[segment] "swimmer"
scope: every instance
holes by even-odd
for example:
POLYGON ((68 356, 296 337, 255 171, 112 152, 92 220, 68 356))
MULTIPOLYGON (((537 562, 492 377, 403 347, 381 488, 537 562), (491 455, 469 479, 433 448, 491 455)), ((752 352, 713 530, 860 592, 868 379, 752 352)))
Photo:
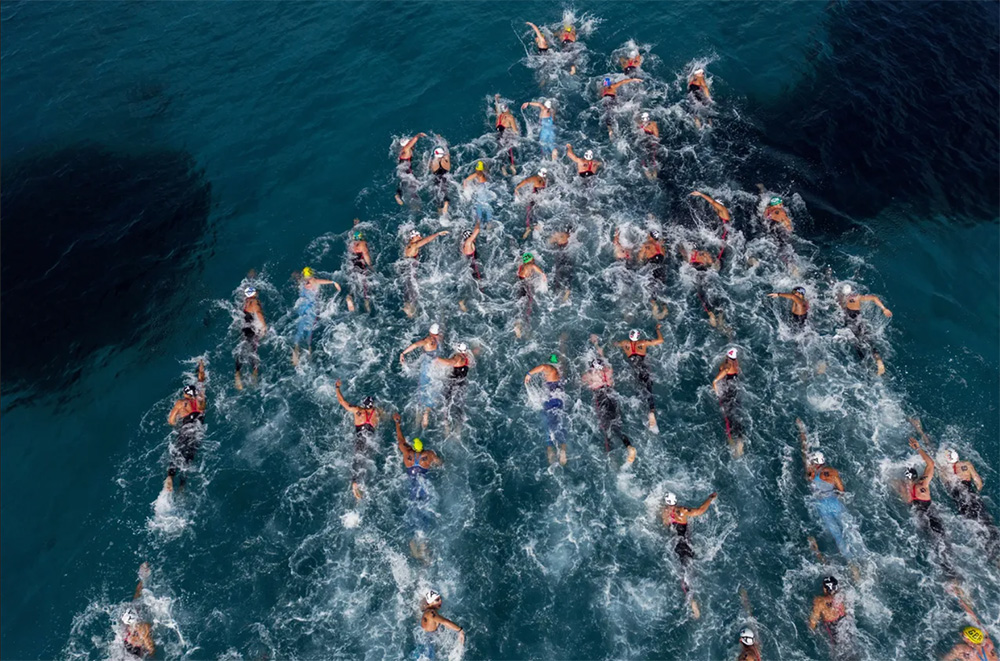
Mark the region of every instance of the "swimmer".
POLYGON ((609 363, 605 360, 603 352, 598 343, 597 335, 591 335, 590 340, 596 349, 597 356, 590 361, 589 367, 581 377, 582 384, 594 393, 594 405, 597 413, 599 425, 604 436, 606 452, 610 450, 610 435, 618 435, 626 449, 626 457, 628 464, 635 461, 637 452, 629 440, 622 432, 622 420, 614 387, 613 371, 609 363))
POLYGON ((741 645, 740 653, 737 657, 737 661, 762 661, 761 654, 756 637, 752 629, 745 627, 740 632, 739 637, 739 641, 741 645))
POLYGON ((573 151, 571 144, 566 143, 566 156, 576 164, 578 175, 582 178, 587 178, 595 175, 602 162, 595 160, 593 151, 588 149, 584 153, 583 158, 578 157, 573 151))
POLYGON ((684 263, 688 264, 698 272, 695 278, 695 292, 709 320, 711 326, 731 335, 731 331, 725 324, 724 315, 706 289, 705 273, 710 270, 720 271, 722 262, 707 251, 688 249, 684 244, 678 244, 677 249, 684 263))
POLYGON ((539 53, 543 53, 549 51, 549 45, 547 39, 538 27, 538 26, 530 22, 526 22, 527 25, 531 27, 534 32, 536 46, 539 53))
POLYGON ((720 366, 718 373, 712 383, 713 392, 718 396, 724 419, 728 441, 734 456, 738 458, 743 455, 743 429, 738 417, 739 397, 737 382, 740 371, 738 359, 738 349, 734 347, 729 349, 726 354, 726 358, 720 366), (725 383, 724 391, 720 390, 720 381, 725 383))
POLYGON ((477 260, 478 256, 476 244, 476 240, 480 232, 480 223, 478 219, 474 226, 471 230, 465 230, 463 234, 463 238, 461 246, 461 251, 464 256, 469 262, 473 277, 478 281, 482 277, 479 269, 477 260))
POLYGON ((510 171, 508 172, 505 165, 501 168, 504 174, 516 174, 516 168, 514 160, 512 141, 517 138, 510 138, 511 134, 516 136, 519 132, 516 120, 514 116, 510 111, 508 106, 500 100, 500 95, 496 94, 494 98, 494 108, 496 115, 495 129, 497 133, 497 140, 501 147, 507 147, 508 154, 510 162, 510 171))
MULTIPOLYGON (((692 115, 696 128, 702 128, 702 123, 698 114, 699 110, 712 102, 711 94, 709 88, 705 75, 704 69, 699 68, 693 72, 688 78, 688 85, 687 89, 692 103, 693 109, 692 115)), ((708 120, 708 124, 711 125, 711 120, 708 120)))
POLYGON ((144 562, 140 567, 138 573, 138 582, 132 599, 133 604, 127 608, 120 618, 124 628, 122 644, 126 652, 132 656, 139 658, 152 657, 156 652, 152 631, 152 624, 140 617, 138 610, 138 603, 141 597, 144 585, 144 581, 148 581, 151 571, 148 563, 144 562))
POLYGON ((818 624, 822 623, 827 631, 832 644, 836 645, 841 642, 838 632, 838 626, 847 615, 847 609, 843 597, 839 591, 839 582, 835 576, 827 576, 822 579, 822 594, 814 597, 812 608, 808 623, 811 630, 815 630, 818 624))
POLYGON ((569 299, 573 268, 573 263, 568 250, 568 246, 573 229, 572 224, 566 224, 561 230, 553 231, 548 240, 548 244, 555 250, 554 261, 554 272, 553 287, 564 292, 562 298, 564 302, 569 299))
POLYGON ((764 218, 773 224, 768 227, 780 227, 790 234, 794 231, 791 220, 783 203, 783 199, 778 196, 772 196, 768 201, 763 214, 764 218))
POLYGON ((492 209, 489 203, 490 196, 487 185, 488 180, 484 161, 480 160, 476 164, 473 172, 463 180, 463 190, 468 190, 470 186, 474 186, 472 197, 474 205, 473 210, 474 216, 477 222, 489 223, 492 217, 492 209))
MULTIPOLYGON (((517 275, 519 283, 517 299, 526 299, 526 317, 530 318, 532 298, 532 282, 537 282, 538 280, 547 285, 547 276, 537 264, 534 260, 532 253, 524 253, 517 268, 517 275)), ((516 337, 520 338, 522 334, 521 320, 515 321, 514 329, 516 337)))
POLYGON ((637 49, 633 49, 628 53, 628 57, 619 57, 619 62, 625 75, 630 75, 635 71, 641 67, 642 61, 642 57, 640 53, 637 49))
POLYGON ((915 467, 907 467, 904 480, 900 485, 900 494, 905 502, 910 504, 915 513, 919 526, 929 534, 938 553, 940 563, 945 574, 953 579, 958 578, 950 563, 951 548, 945 533, 944 525, 932 502, 931 485, 935 469, 935 463, 928 453, 922 448, 917 440, 911 437, 909 441, 910 447, 918 452, 925 464, 922 475, 915 467))
POLYGON ((548 170, 544 167, 539 169, 537 174, 526 178, 516 185, 514 191, 515 197, 521 189, 532 185, 531 198, 526 209, 526 230, 521 238, 527 238, 530 234, 532 230, 531 215, 536 202, 534 195, 545 188, 547 184, 548 170))
MULTIPOLYGON (((460 342, 456 344, 456 352, 451 358, 436 358, 437 363, 452 369, 447 378, 444 393, 444 400, 446 408, 451 411, 459 400, 466 385, 470 364, 470 352, 467 344, 460 342)), ((446 435, 450 432, 446 421, 446 435)))
MULTIPOLYGON (((668 528, 672 526, 677 536, 677 540, 674 550, 685 572, 689 562, 697 557, 688 541, 688 519, 702 516, 717 497, 717 493, 710 494, 701 505, 696 508, 688 508, 677 505, 677 495, 671 492, 666 492, 664 499, 664 506, 661 516, 663 524, 668 528)), ((692 598, 690 603, 693 616, 696 619, 700 617, 700 610, 696 601, 692 598)), ((682 584, 686 594, 687 592, 687 583, 685 578, 682 584)))
MULTIPOLYGON (((985 527, 985 539, 989 555, 995 559, 1000 553, 1000 532, 987 511, 980 495, 983 487, 983 480, 971 462, 960 460, 957 450, 948 447, 943 453, 952 471, 943 470, 938 474, 952 498, 960 514, 968 519, 979 522, 985 527)), ((919 419, 911 418, 910 422, 919 433, 924 442, 930 445, 930 439, 924 431, 919 419)))
MULTIPOLYGON (((366 312, 370 312, 370 305, 367 293, 367 282, 366 275, 373 263, 365 237, 363 232, 356 227, 361 221, 355 217, 354 222, 355 228, 352 233, 348 250, 351 260, 351 273, 362 281, 362 291, 366 312)), ((352 295, 348 294, 345 299, 348 310, 353 312, 355 308, 352 295)))
POLYGON ((683 244, 678 244, 677 248, 682 260, 690 264, 695 270, 703 272, 709 270, 719 271, 721 268, 721 263, 715 258, 711 252, 693 249, 689 249, 683 244))
MULTIPOLYGON (((836 469, 826 464, 825 455, 819 451, 809 451, 806 430, 803 421, 797 417, 796 421, 799 431, 801 450, 806 479, 810 485, 816 510, 825 529, 829 532, 842 556, 850 562, 854 556, 853 549, 845 540, 845 528, 843 518, 845 509, 839 497, 846 492, 839 473, 836 469)), ((852 572, 856 570, 852 562, 852 572)))
POLYGON ((962 642, 955 645, 946 656, 942 657, 942 661, 1000 661, 1000 656, 989 634, 969 604, 963 592, 959 588, 956 592, 960 605, 974 623, 962 629, 962 642))
POLYGON ((342 382, 338 379, 335 383, 335 392, 339 404, 353 416, 355 430, 354 457, 352 468, 351 490, 356 499, 360 500, 363 495, 362 487, 366 478, 369 450, 376 449, 374 436, 380 420, 380 411, 374 407, 374 397, 368 396, 363 398, 360 406, 351 405, 342 395, 341 388, 342 382))
MULTIPOLYGON (((699 191, 692 191, 689 196, 698 197, 707 201, 724 224, 731 221, 731 215, 729 211, 725 206, 708 195, 699 191)), ((723 235, 723 240, 726 238, 723 235)))
POLYGON ((256 385, 258 378, 259 364, 258 347, 261 340, 267 332, 267 326, 255 287, 249 285, 243 290, 244 300, 242 308, 243 320, 241 329, 242 339, 238 348, 235 361, 235 386, 237 390, 243 390, 242 369, 244 361, 250 365, 252 382, 256 385))
POLYGON ((660 134, 657 122, 651 119, 650 113, 643 111, 638 118, 638 128, 640 132, 640 148, 644 147, 645 154, 642 163, 646 177, 651 180, 655 179, 658 168, 656 157, 659 144, 660 134))
POLYGON ((437 232, 425 238, 415 229, 410 232, 408 241, 403 251, 404 261, 404 267, 405 289, 403 310, 411 319, 416 313, 416 303, 418 295, 417 288, 417 266, 419 262, 420 250, 435 239, 449 234, 447 230, 437 232))
POLYGON ((404 204, 402 196, 402 177, 405 175, 412 175, 412 166, 413 150, 416 143, 421 137, 426 137, 426 134, 421 132, 412 138, 403 137, 399 139, 400 145, 400 149, 398 157, 398 166, 397 171, 400 175, 401 179, 396 191, 395 199, 400 206, 404 204))
POLYGON ((800 330, 805 328, 808 315, 809 304, 806 298, 806 291, 804 287, 800 286, 796 286, 791 292, 774 292, 767 294, 768 298, 782 298, 790 300, 792 303, 791 313, 795 326, 800 330))
POLYGON ((536 102, 525 102, 521 107, 522 111, 531 106, 539 109, 540 124, 539 135, 539 141, 542 153, 542 157, 550 156, 553 161, 557 160, 558 152, 555 139, 553 99, 545 99, 542 103, 536 102))
MULTIPOLYGON (((560 40, 563 50, 569 49, 577 40, 577 32, 574 26, 566 24, 560 34, 560 40)), ((575 75, 576 71, 577 71, 575 63, 571 63, 569 71, 570 75, 575 75)))
POLYGON ((609 138, 613 137, 613 128, 611 111, 616 99, 618 89, 623 85, 635 82, 642 82, 641 78, 626 78, 613 84, 610 77, 605 77, 602 82, 601 89, 601 99, 604 104, 605 121, 608 131, 609 138))
POLYGON ((418 388, 418 396, 424 408, 421 420, 422 427, 427 428, 430 410, 433 404, 433 392, 431 378, 431 367, 440 350, 441 337, 439 323, 432 323, 429 328, 429 332, 427 336, 412 343, 399 354, 400 365, 405 365, 405 355, 419 348, 424 350, 425 361, 421 371, 418 388))
POLYGON ((547 432, 546 456, 550 465, 555 463, 557 448, 559 465, 565 465, 567 460, 566 423, 565 419, 563 382, 560 363, 558 355, 554 353, 549 356, 549 361, 533 368, 524 376, 524 384, 526 389, 534 375, 542 375, 548 394, 543 405, 543 417, 547 432))
MULTIPOLYGON (((404 470, 409 480, 409 499, 418 507, 430 498, 424 481, 430 469, 444 465, 442 460, 433 450, 425 450, 422 440, 418 438, 413 438, 411 443, 407 443, 402 431, 400 423, 401 419, 399 413, 394 413, 393 418, 395 425, 397 441, 397 445, 402 455, 404 470)), ((410 543, 410 550, 414 557, 420 559, 425 559, 427 555, 426 542, 418 529, 417 535, 410 543)))
POLYGON ((464 647, 465 639, 465 633, 463 628, 438 613, 442 605, 442 596, 434 590, 428 590, 423 596, 421 603, 421 628, 423 632, 424 640, 418 647, 421 656, 431 659, 435 658, 435 647, 434 640, 440 626, 457 632, 459 645, 464 647))
POLYGON ((299 346, 304 340, 307 345, 307 349, 311 354, 311 341, 314 328, 318 319, 318 295, 320 286, 333 284, 339 293, 340 285, 332 280, 315 277, 315 273, 311 267, 305 267, 300 274, 296 273, 294 277, 299 281, 299 298, 296 303, 295 310, 298 317, 292 355, 292 366, 297 366, 299 362, 299 346))
MULTIPOLYGON (((199 360, 197 371, 197 383, 184 386, 181 399, 177 400, 168 415, 167 423, 171 426, 177 428, 177 433, 170 450, 170 460, 166 477, 163 486, 163 491, 169 493, 174 491, 173 476, 187 468, 194 459, 203 435, 204 419, 207 402, 205 388, 206 373, 203 360, 199 360)), ((182 474, 177 487, 182 489, 186 480, 182 474)))
POLYGON ((885 367, 866 326, 861 317, 861 303, 866 302, 874 303, 882 312, 885 317, 892 318, 892 313, 883 303, 877 295, 860 295, 853 291, 851 285, 844 283, 837 296, 837 300, 844 310, 846 324, 855 336, 855 351, 862 360, 869 352, 876 363, 877 375, 882 376, 885 371, 885 367))
POLYGON ((447 213, 450 203, 450 199, 448 195, 448 180, 447 176, 451 169, 450 155, 443 146, 437 146, 433 151, 432 158, 429 165, 430 172, 437 177, 438 195, 439 212, 442 216, 447 213))
POLYGON ((656 324, 657 337, 649 340, 640 340, 640 332, 637 328, 630 330, 628 340, 616 342, 616 346, 622 349, 632 367, 634 376, 645 392, 649 410, 648 415, 648 427, 654 433, 659 433, 655 413, 655 404, 652 391, 653 386, 649 369, 645 362, 647 351, 649 347, 661 345, 664 341, 661 329, 661 324, 656 324))

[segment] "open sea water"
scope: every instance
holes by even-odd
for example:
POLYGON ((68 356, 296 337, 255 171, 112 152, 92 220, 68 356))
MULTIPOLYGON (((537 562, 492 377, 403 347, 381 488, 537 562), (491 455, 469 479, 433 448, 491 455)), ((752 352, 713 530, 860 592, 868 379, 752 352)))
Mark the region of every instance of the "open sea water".
MULTIPOLYGON (((996 3, 396 3, 8 2, 0 6, 2 189, 2 547, 0 647, 5 658, 124 658, 119 621, 143 560, 154 569, 142 600, 162 659, 417 658, 420 593, 431 587, 445 595, 442 613, 466 628, 468 658, 736 658, 740 627, 755 627, 765 659, 933 659, 953 646, 966 619, 948 591, 940 561, 892 487, 906 466, 921 463, 905 443, 916 415, 939 448, 953 446, 983 474, 987 507, 1000 516, 1000 304, 999 11, 996 3), (688 193, 699 188, 726 202, 733 214, 723 271, 703 278, 670 256, 663 345, 649 349, 660 434, 646 430, 643 396, 620 352, 609 345, 635 327, 652 334, 649 273, 614 265, 609 242, 615 227, 633 244, 654 227, 669 241, 720 250, 718 219, 688 193), (333 393, 338 378, 352 403, 369 393, 442 456, 424 523, 431 560, 411 558, 407 489, 388 415, 381 426, 367 495, 359 505, 349 491, 354 434, 333 393), (289 275, 307 265, 348 287, 347 237, 357 216, 376 259, 366 286, 373 312, 348 314, 343 294, 323 292, 311 356, 296 368, 290 362, 297 290, 289 275), (477 351, 460 411, 435 407, 428 430, 418 430, 418 360, 401 369, 397 354, 436 321, 444 328, 446 356, 462 341, 477 351), (809 504, 794 421, 798 416, 844 479, 861 577, 855 581, 809 504), (479 239, 482 289, 472 283, 456 239, 472 222, 473 201, 453 188, 451 214, 439 218, 426 168, 431 144, 448 143, 456 181, 486 160, 493 220, 479 239), (172 440, 165 416, 200 358, 208 365, 207 433, 184 493, 158 498, 172 440), (620 446, 606 454, 589 395, 578 383, 590 357, 590 332, 607 347, 638 461, 625 466, 620 446), (570 429, 568 466, 546 467, 540 393, 522 386, 522 375, 555 350, 564 356, 570 429), (525 306, 515 299, 515 265, 526 249, 551 276, 556 257, 546 243, 550 230, 572 223, 573 286, 567 303, 550 287, 525 306), (261 385, 237 392, 232 373, 242 287, 251 268, 270 330, 261 346, 261 385), (882 378, 855 355, 832 294, 844 282, 882 297, 894 317, 864 313, 888 370, 882 378), (708 385, 730 346, 741 348, 746 456, 730 457, 719 407, 708 385), (604 169, 584 186, 566 161, 544 162, 538 146, 538 114, 519 105, 542 97, 555 99, 557 142, 594 150, 604 169), (717 503, 689 528, 697 559, 684 574, 659 514, 667 490, 692 507, 717 490, 717 503), (839 575, 851 613, 843 643, 806 627, 811 599, 829 573, 839 575), (400 312, 402 245, 413 228, 452 232, 423 249, 417 317, 400 312), (617 58, 634 46, 643 51, 642 83, 622 87, 609 140, 596 90, 603 76, 621 76, 617 58), (519 174, 507 178, 493 134, 492 97, 506 98, 525 134, 514 150, 519 174), (784 249, 763 229, 758 182, 786 199, 798 236, 784 249), (395 205, 397 137, 417 133, 418 199, 395 205), (662 130, 658 177, 647 179, 632 122, 641 109, 651 112, 662 130), (684 92, 688 72, 705 67, 715 99, 709 128, 695 128, 684 92), (536 55, 526 20, 556 32, 570 20, 581 35, 573 54, 536 55), (552 184, 531 213, 543 226, 522 240, 526 209, 512 184, 545 165, 552 184), (810 294, 810 326, 800 334, 766 293, 802 284, 810 294), (709 326, 696 294, 701 286, 724 313, 729 335, 709 326), (702 609, 694 620, 681 580, 702 609)), ((933 489, 951 544, 950 560, 987 630, 1000 632, 1000 573, 975 525, 958 516, 940 482, 933 489)), ((437 656, 460 658, 453 634, 441 632, 437 656)))

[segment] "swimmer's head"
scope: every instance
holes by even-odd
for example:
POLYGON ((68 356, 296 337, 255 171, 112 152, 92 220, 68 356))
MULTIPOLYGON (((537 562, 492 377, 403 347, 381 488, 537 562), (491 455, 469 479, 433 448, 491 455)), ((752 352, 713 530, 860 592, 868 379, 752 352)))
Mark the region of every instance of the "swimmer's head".
POLYGON ((466 240, 467 239, 471 238, 472 234, 473 233, 471 229, 467 229, 463 231, 463 236, 466 240))
POLYGON ((736 360, 738 356, 738 349, 734 347, 734 348, 729 349, 726 353, 727 358, 734 360, 736 360))
POLYGON ((639 51, 634 49, 629 52, 629 57, 631 58, 635 58, 639 56, 639 51))
POLYGON ((911 481, 915 481, 919 477, 919 473, 916 468, 912 467, 908 467, 904 473, 905 479, 911 481))
POLYGON ((313 269, 309 267, 305 267, 302 271, 302 276, 306 278, 310 278, 314 275, 314 271, 313 269))
POLYGON ((559 363, 559 358, 557 354, 554 353, 550 355, 549 359, 549 363, 554 364, 554 365, 559 363))
POLYGON ((783 204, 783 198, 776 196, 772 196, 767 204, 770 206, 778 206, 783 204))
POLYGON ((640 118, 641 116, 641 121, 646 122, 650 121, 650 116, 649 112, 642 112, 640 118))
POLYGON ((522 257, 522 264, 526 264, 532 261, 533 257, 531 253, 524 253, 522 257))
POLYGON ((803 286, 798 286, 793 288, 793 292, 798 294, 802 296, 806 296, 806 290, 803 286))
POLYGON ((839 583, 836 577, 830 576, 824 577, 822 583, 824 591, 828 594, 831 594, 837 591, 839 583))
POLYGON ((573 225, 569 223, 567 223, 564 227, 563 231, 568 234, 572 233, 573 229, 573 225))
POLYGON ((654 229, 649 231, 649 236, 655 240, 659 240, 661 236, 660 232, 654 229))
POLYGON ((476 163, 475 170, 478 172, 482 172, 486 169, 485 168, 484 162, 480 160, 476 163))
POLYGON ((374 398, 371 396, 366 396, 362 399, 361 406, 362 408, 369 409, 373 408, 374 404, 374 398))
POLYGON ((461 353, 465 353, 468 352, 468 346, 467 344, 463 342, 459 342, 456 346, 456 350, 461 353))
POLYGON ((191 385, 186 385, 183 389, 183 395, 187 397, 195 397, 197 393, 195 386, 191 385))
POLYGON ((433 152, 433 156, 436 158, 440 158, 444 156, 445 154, 445 150, 441 147, 436 147, 433 152))
POLYGON ((412 439, 412 445, 413 449, 417 452, 422 452, 424 447, 421 439, 416 437, 412 439))
POLYGON ((589 149, 585 151, 584 155, 584 159, 590 161, 588 160, 593 160, 594 155, 593 151, 589 149))
POLYGON ((429 606, 438 606, 442 603, 442 599, 441 595, 437 592, 433 590, 427 590, 423 596, 425 603, 429 606))
POLYGON ((825 457, 821 451, 815 451, 809 455, 809 462, 814 465, 823 465, 825 462, 825 457))
POLYGON ((244 289, 244 294, 245 298, 249 299, 250 298, 254 298, 257 294, 257 289, 251 286, 249 286, 244 289))
POLYGON ((418 230, 414 229, 412 229, 409 234, 409 238, 412 240, 421 238, 421 234, 418 230))
POLYGON ((553 105, 553 103, 551 99, 546 99, 543 104, 543 106, 547 109, 552 109, 553 105))
POLYGON ((409 136, 401 136, 399 139, 401 145, 405 145, 409 142, 410 138, 409 136))
POLYGON ((440 327, 438 323, 434 321, 429 327, 429 335, 440 335, 440 327))
POLYGON ((977 627, 972 626, 968 626, 963 629, 962 634, 967 641, 975 645, 981 645, 984 640, 984 634, 982 630, 977 627))
POLYGON ((355 230, 353 234, 353 238, 356 240, 363 240, 363 232, 360 230, 355 230))
POLYGON ((547 168, 542 167, 544 168, 540 168, 538 172, 538 176, 544 179, 547 178, 548 172, 547 168))
POLYGON ((959 456, 956 450, 950 448, 945 450, 945 456, 947 460, 950 464, 956 464, 959 460, 959 456))
POLYGON ((695 69, 692 75, 695 76, 703 76, 705 72, 703 68, 695 69))
POLYGON ((597 358, 595 358, 590 361, 590 368, 595 369, 600 369, 602 366, 602 362, 597 358))
POLYGON ((132 626, 138 623, 139 619, 136 613, 133 609, 129 608, 121 615, 121 622, 127 626, 132 626))
POLYGON ((844 284, 841 289, 841 294, 845 296, 850 295, 853 290, 850 284, 844 284))
POLYGON ((603 86, 606 87, 610 87, 611 85, 611 80, 609 77, 605 77, 602 82, 603 86))
POLYGON ((567 33, 571 33, 573 30, 573 26, 569 25, 565 25, 564 27, 564 31, 567 33))
POLYGON ((749 647, 754 645, 755 639, 755 634, 750 628, 746 627, 740 631, 739 638, 740 642, 744 645, 749 647))
POLYGON ((664 504, 668 506, 675 506, 677 503, 677 498, 675 493, 671 492, 667 492, 664 497, 664 504))
POLYGON ((629 332, 629 339, 634 342, 634 341, 638 341, 640 336, 640 333, 638 329, 631 329, 629 332))

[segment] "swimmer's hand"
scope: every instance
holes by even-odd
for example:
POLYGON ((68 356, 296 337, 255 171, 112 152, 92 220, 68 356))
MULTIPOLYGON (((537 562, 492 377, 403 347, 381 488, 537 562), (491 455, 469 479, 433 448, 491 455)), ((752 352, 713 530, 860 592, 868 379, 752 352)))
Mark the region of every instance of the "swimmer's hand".
POLYGON ((399 413, 395 412, 392 417, 394 421, 398 423, 399 422, 401 421, 401 417, 399 413))
POLYGON ((151 574, 151 569, 148 562, 143 562, 140 566, 138 571, 138 575, 139 579, 147 582, 151 574))
POLYGON ((775 293, 770 293, 766 295, 769 298, 777 298, 779 294, 775 293))
POLYGON ((917 450, 921 449, 920 448, 919 444, 913 437, 909 438, 909 445, 912 449, 917 450))

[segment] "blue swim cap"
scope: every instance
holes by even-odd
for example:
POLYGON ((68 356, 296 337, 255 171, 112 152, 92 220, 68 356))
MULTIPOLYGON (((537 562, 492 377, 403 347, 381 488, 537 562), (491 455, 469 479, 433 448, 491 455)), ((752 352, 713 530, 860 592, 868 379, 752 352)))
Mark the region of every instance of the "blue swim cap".
POLYGON ((607 77, 605 79, 604 77, 603 84, 606 88, 607 87, 611 85, 611 79, 607 77))

